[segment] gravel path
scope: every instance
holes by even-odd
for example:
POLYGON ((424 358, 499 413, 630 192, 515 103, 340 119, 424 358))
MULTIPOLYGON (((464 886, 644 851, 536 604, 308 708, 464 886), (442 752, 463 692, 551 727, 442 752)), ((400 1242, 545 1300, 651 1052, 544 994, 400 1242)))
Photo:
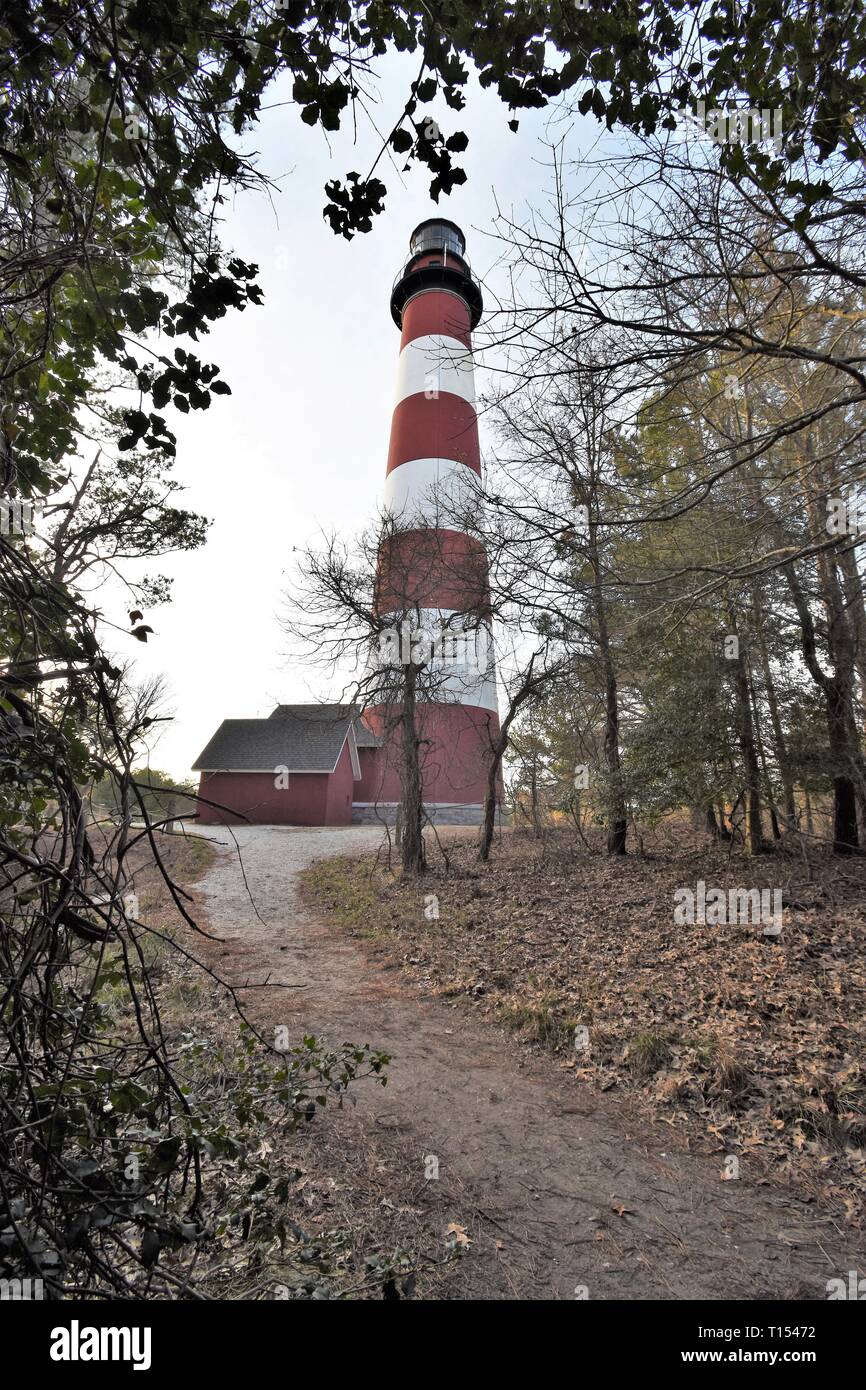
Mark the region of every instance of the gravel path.
POLYGON ((299 904, 294 886, 296 870, 325 855, 373 850, 382 840, 377 826, 334 829, 271 827, 201 828, 222 848, 197 891, 207 928, 223 939, 214 959, 224 977, 237 984, 264 982, 303 984, 305 989, 250 991, 246 1007, 265 1029, 286 1022, 293 1037, 310 1030, 328 1042, 370 1043, 392 1054, 387 1088, 365 1088, 347 1126, 347 1144, 360 1125, 393 1132, 418 1162, 393 1200, 423 1201, 425 1156, 436 1156, 439 1166, 437 1201, 467 1226, 473 1244, 453 1283, 454 1296, 487 1298, 694 1299, 826 1299, 826 1281, 864 1263, 862 1237, 839 1229, 806 1204, 773 1186, 721 1180, 721 1163, 689 1154, 667 1126, 649 1129, 619 1102, 581 1086, 547 1058, 531 1055, 514 1040, 444 1001, 419 995, 385 954, 312 918, 299 904))

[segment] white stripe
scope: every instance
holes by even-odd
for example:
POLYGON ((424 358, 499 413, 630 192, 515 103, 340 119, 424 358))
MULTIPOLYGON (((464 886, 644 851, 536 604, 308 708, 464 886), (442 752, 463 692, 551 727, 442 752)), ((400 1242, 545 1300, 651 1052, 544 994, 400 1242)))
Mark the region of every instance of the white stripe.
POLYGON ((413 659, 425 663, 418 703, 475 706, 498 713, 494 648, 489 624, 484 623, 474 626, 457 611, 441 608, 421 608, 402 620, 395 617, 394 624, 380 634, 378 647, 371 655, 371 668, 397 668, 413 659))
POLYGON ((472 352, 456 338, 441 334, 428 334, 414 339, 403 348, 399 356, 395 405, 414 394, 423 393, 427 399, 436 399, 443 392, 454 394, 475 406, 475 391, 472 352))
POLYGON ((401 528, 413 525, 461 530, 465 527, 467 515, 471 518, 477 514, 481 482, 477 473, 467 465, 454 460, 435 458, 421 458, 404 462, 386 476, 384 509, 401 528))

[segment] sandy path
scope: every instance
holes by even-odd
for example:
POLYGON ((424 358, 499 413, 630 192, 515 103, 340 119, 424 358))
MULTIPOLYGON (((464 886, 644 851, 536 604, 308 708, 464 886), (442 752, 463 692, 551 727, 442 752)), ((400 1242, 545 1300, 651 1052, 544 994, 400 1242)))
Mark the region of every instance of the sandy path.
POLYGON ((370 1043, 392 1054, 388 1087, 366 1089, 347 1124, 347 1144, 356 1125, 394 1131, 417 1155, 417 1172, 406 1174, 407 1198, 424 1191, 423 1155, 438 1156, 441 1187, 437 1194, 468 1227, 474 1243, 454 1285, 457 1297, 574 1298, 577 1286, 585 1286, 590 1299, 788 1298, 825 1299, 827 1280, 863 1263, 862 1236, 845 1232, 778 1188, 750 1183, 746 1162, 739 1181, 720 1181, 721 1162, 688 1155, 664 1124, 650 1130, 611 1097, 596 1095, 543 1057, 530 1056, 516 1042, 444 1002, 412 993, 413 986, 379 954, 315 920, 297 903, 295 871, 323 855, 375 849, 382 834, 375 826, 334 830, 246 827, 234 829, 240 855, 226 830, 207 832, 223 848, 201 885, 206 924, 226 942, 215 950, 220 971, 236 984, 267 979, 307 985, 304 990, 250 992, 246 1006, 263 1026, 288 1023, 293 1037, 310 1030, 329 1042, 370 1043))

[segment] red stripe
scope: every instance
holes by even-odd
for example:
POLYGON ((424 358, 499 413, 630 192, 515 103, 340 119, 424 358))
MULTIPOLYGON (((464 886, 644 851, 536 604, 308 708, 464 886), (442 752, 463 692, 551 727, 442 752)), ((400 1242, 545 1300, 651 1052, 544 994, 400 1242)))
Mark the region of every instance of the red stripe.
POLYGON ((487 558, 483 543, 465 533, 442 529, 400 531, 386 540, 380 547, 376 605, 380 613, 394 612, 415 607, 447 609, 488 617, 490 610, 487 558))
POLYGON ((467 347, 471 349, 471 322, 468 307, 460 297, 454 294, 430 289, 412 298, 403 310, 402 321, 401 349, 417 337, 433 334, 442 334, 456 338, 467 347))
POLYGON ((480 454, 475 406, 453 394, 444 392, 434 399, 428 399, 420 392, 401 401, 394 409, 386 474, 403 463, 417 458, 440 458, 465 463, 480 475, 480 454))
MULTIPOLYGON (((419 701, 416 707, 416 726, 421 742, 419 750, 423 784, 423 795, 426 802, 476 803, 484 800, 490 746, 500 730, 497 713, 475 706, 419 701)), ((399 719, 400 706, 379 705, 365 710, 364 721, 376 734, 386 739, 386 746, 379 750, 379 783, 374 798, 382 801, 399 800, 401 793, 400 773, 401 755, 399 719)))

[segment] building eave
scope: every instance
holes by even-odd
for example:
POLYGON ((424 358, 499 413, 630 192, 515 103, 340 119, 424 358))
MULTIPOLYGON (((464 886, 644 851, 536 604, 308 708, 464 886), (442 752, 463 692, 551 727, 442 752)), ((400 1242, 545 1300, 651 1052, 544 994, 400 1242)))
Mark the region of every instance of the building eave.
POLYGON ((335 770, 336 765, 331 768, 225 768, 213 768, 195 767, 191 770, 206 773, 218 773, 271 776, 285 772, 291 775, 331 775, 335 770))

